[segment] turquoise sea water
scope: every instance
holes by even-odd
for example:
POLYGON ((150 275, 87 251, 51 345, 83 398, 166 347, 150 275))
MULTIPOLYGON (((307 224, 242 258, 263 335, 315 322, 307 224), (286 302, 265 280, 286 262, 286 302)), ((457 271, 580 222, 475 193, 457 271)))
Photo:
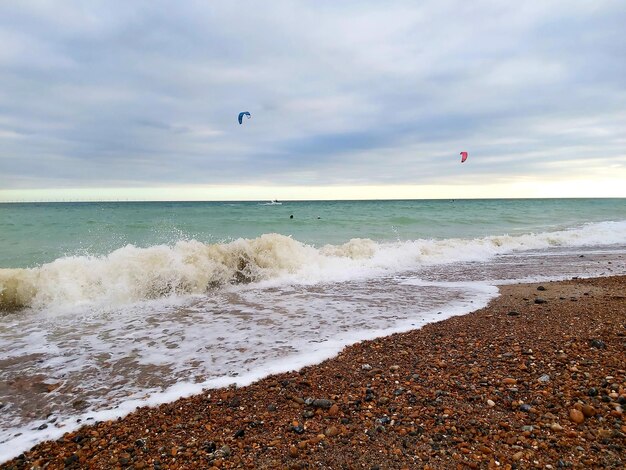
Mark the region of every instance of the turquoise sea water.
POLYGON ((145 247, 192 239, 207 243, 223 243, 239 238, 255 238, 268 233, 285 234, 303 243, 318 246, 344 243, 353 238, 366 238, 377 242, 425 239, 472 238, 496 235, 546 232, 578 227, 591 222, 626 220, 626 199, 512 199, 508 200, 410 200, 388 201, 304 201, 269 204, 265 202, 154 202, 0 204, 0 268, 33 267, 65 256, 80 255, 104 255, 129 244, 145 247))
POLYGON ((323 360, 356 341, 402 331, 480 308, 496 295, 500 284, 514 282, 545 282, 577 276, 626 274, 626 199, 535 199, 531 200, 493 200, 269 202, 0 204, 0 403, 0 463, 40 441, 58 437, 86 421, 112 419, 145 404, 157 404, 213 387, 247 383, 271 373, 294 369, 323 360), (41 393, 50 385, 54 392, 41 393))

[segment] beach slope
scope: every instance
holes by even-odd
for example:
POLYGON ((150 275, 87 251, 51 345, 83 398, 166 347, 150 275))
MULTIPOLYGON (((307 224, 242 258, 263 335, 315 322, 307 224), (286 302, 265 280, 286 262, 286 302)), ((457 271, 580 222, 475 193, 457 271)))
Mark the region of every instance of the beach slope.
POLYGON ((626 464, 626 426, 623 409, 626 405, 626 276, 547 283, 501 286, 501 295, 482 310, 425 326, 419 330, 360 343, 346 348, 335 358, 299 371, 272 376, 246 387, 216 390, 153 408, 141 408, 125 418, 82 428, 54 442, 45 442, 0 467, 6 468, 151 468, 330 468, 334 469, 493 468, 624 468, 626 464))

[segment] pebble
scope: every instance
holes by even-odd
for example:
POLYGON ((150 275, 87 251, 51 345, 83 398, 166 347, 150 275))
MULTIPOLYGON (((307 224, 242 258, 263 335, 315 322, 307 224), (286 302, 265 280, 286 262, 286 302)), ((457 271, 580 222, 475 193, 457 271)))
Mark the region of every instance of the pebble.
POLYGON ((584 422, 585 418, 583 414, 580 410, 573 408, 569 410, 569 416, 571 421, 577 424, 581 424, 584 422))
POLYGON ((548 301, 541 297, 536 297, 534 301, 535 304, 543 304, 548 303, 546 302, 548 301))
POLYGON ((297 434, 303 434, 304 432, 304 428, 300 425, 296 425, 298 426, 293 426, 289 429, 297 434))
POLYGON ((596 412, 595 408, 593 406, 586 404, 584 406, 583 404, 582 411, 583 415, 588 418, 595 416, 596 412))
POLYGON ((387 424, 391 422, 391 420, 388 416, 384 416, 382 417, 377 419, 377 423, 378 422, 381 424, 387 424))
POLYGON ((329 409, 332 407, 333 403, 331 400, 325 399, 316 399, 311 402, 311 406, 315 408, 329 409))
POLYGON ((495 406, 495 402, 493 400, 489 399, 487 400, 487 404, 489 407, 493 407, 495 406))
POLYGON ((538 381, 544 383, 549 382, 550 380, 550 376, 548 374, 544 374, 538 378, 538 381))
POLYGON ((523 404, 519 406, 520 411, 526 412, 529 412, 531 409, 531 405, 527 404, 523 404))
POLYGON ((592 348, 600 349, 604 349, 606 348, 606 344, 601 340, 597 339, 591 339, 589 343, 592 348))
POLYGON ((508 316, 519 316, 520 314, 519 312, 512 310, 507 313, 508 316))

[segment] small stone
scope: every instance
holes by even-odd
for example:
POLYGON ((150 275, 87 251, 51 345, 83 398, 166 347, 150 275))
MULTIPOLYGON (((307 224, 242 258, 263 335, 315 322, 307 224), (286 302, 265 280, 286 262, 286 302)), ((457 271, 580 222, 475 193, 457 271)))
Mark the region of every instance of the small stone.
POLYGON ((550 426, 550 428, 551 430, 556 431, 562 431, 563 429, 563 427, 557 423, 555 423, 550 426))
POLYGON ((595 408, 593 406, 586 404, 584 406, 583 404, 582 411, 583 415, 588 418, 595 416, 596 412, 595 408))
POLYGON ((296 433, 297 434, 303 434, 304 432, 304 428, 300 425, 296 426, 293 426, 289 429, 292 431, 296 433))
POLYGON ((506 314, 509 316, 519 316, 520 314, 519 312, 515 311, 510 311, 506 314))
POLYGON ((502 380, 502 383, 506 385, 513 385, 517 384, 517 379, 511 378, 506 378, 502 380))
POLYGON ((537 287, 537 290, 540 291, 544 291, 547 289, 542 285, 541 285, 537 287))
POLYGON ((604 349, 606 348, 606 344, 602 341, 598 339, 591 339, 589 343, 592 348, 600 349, 604 349))
POLYGON ((526 412, 529 412, 531 410, 531 406, 528 404, 523 404, 519 407, 520 411, 526 412))
POLYGON ((45 429, 49 426, 45 423, 41 425, 36 429, 41 430, 45 429))
POLYGON ((385 424, 387 424, 391 422, 391 418, 388 417, 388 416, 384 416, 382 417, 377 419, 377 422, 384 425, 385 424))
POLYGON ((575 424, 580 424, 584 422, 585 418, 582 412, 574 408, 570 409, 569 416, 572 422, 577 423, 575 424))
POLYGON ((243 429, 241 429, 235 432, 237 433, 234 434, 234 438, 243 438, 245 434, 245 430, 243 429))
POLYGON ((331 400, 325 399, 316 399, 311 402, 311 406, 316 407, 314 408, 330 409, 333 404, 331 400))
POLYGON ((546 300, 541 297, 536 297, 534 301, 535 304, 543 304, 547 303, 547 300, 546 300))
POLYGON ((592 388, 589 389, 587 393, 589 397, 594 397, 598 395, 598 391, 597 389, 592 387, 592 388))
POLYGON ((495 402, 493 400, 489 399, 487 400, 487 404, 489 407, 493 407, 495 406, 495 402))
POLYGON ((395 372, 399 370, 400 368, 401 367, 397 365, 393 365, 389 367, 390 371, 395 372))
POLYGON ((329 415, 331 416, 335 416, 338 414, 339 410, 338 406, 335 404, 333 404, 330 408, 328 412, 329 415))
POLYGON ((289 455, 291 458, 295 458, 298 456, 299 452, 297 448, 297 447, 292 445, 289 449, 289 455))
POLYGON ((340 432, 338 428, 334 426, 331 426, 325 430, 324 434, 329 437, 333 437, 339 434, 340 432))
POLYGON ((369 364, 363 364, 361 367, 362 370, 368 371, 372 369, 372 366, 369 364))
POLYGON ((538 378, 538 381, 544 383, 546 383, 550 381, 550 376, 548 374, 544 374, 538 378))
POLYGON ((272 412, 277 411, 277 409, 276 405, 272 404, 270 404, 267 406, 267 410, 272 412))

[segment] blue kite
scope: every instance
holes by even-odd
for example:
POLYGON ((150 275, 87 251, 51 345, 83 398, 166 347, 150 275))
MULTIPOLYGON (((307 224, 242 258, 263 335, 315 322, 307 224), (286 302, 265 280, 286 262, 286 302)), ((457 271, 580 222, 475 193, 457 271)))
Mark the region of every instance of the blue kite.
POLYGON ((238 121, 241 126, 243 118, 244 115, 247 116, 247 119, 250 119, 251 117, 250 113, 246 111, 244 112, 240 112, 238 116, 238 121))

